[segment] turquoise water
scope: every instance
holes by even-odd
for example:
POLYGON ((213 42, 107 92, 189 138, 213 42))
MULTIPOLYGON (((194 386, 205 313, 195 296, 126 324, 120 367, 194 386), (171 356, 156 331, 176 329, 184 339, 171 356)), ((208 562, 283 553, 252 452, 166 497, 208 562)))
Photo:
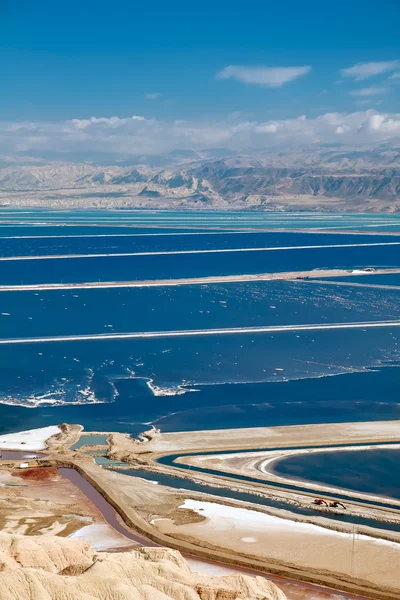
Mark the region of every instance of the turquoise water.
POLYGON ((231 211, 227 212, 185 211, 176 212, 158 211, 120 210, 40 210, 15 209, 11 208, 0 210, 0 223, 9 224, 20 222, 24 223, 97 224, 140 225, 165 226, 243 228, 247 227, 262 228, 269 228, 310 229, 319 228, 335 230, 340 229, 400 231, 400 215, 355 214, 291 212, 243 212, 231 211))
POLYGON ((86 445, 90 446, 91 445, 106 445, 107 441, 108 435, 97 435, 85 434, 81 435, 79 441, 72 445, 70 449, 72 450, 76 450, 86 445))
POLYGON ((103 466, 116 468, 121 467, 127 467, 126 463, 119 461, 115 461, 103 456, 93 458, 98 465, 103 466))

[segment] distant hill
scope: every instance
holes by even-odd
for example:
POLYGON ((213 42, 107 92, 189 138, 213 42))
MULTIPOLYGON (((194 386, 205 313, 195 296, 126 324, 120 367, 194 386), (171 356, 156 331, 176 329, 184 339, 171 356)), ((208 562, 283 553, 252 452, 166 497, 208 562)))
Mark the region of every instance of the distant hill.
POLYGON ((400 210, 400 144, 390 143, 376 147, 350 148, 334 145, 301 147, 295 150, 282 150, 273 152, 255 152, 239 155, 224 149, 199 151, 177 150, 164 157, 137 157, 137 163, 132 159, 112 164, 81 162, 52 162, 24 157, 8 157, 0 162, 0 201, 2 205, 61 206, 123 206, 155 208, 242 209, 260 210, 289 209, 394 212, 400 210))

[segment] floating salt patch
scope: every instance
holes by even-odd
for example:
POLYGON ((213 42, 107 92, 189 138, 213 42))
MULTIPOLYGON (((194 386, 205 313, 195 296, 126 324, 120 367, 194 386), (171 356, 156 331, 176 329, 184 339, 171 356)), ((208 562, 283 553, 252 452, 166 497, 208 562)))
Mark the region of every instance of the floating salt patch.
POLYGON ((241 541, 247 543, 253 543, 257 542, 257 539, 253 537, 245 537, 241 538, 241 541))

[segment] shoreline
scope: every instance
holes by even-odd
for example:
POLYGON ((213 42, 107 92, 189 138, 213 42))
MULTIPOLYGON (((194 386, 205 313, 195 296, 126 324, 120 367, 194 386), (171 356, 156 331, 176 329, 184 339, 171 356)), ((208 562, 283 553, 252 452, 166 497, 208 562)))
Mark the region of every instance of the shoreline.
MULTIPOLYGON (((260 555, 251 551, 249 545, 220 546, 220 537, 214 540, 212 532, 207 535, 207 529, 193 521, 192 510, 181 508, 187 500, 206 502, 216 505, 228 506, 233 510, 249 510, 263 519, 265 515, 277 515, 282 523, 308 522, 312 523, 313 519, 294 519, 289 504, 286 517, 281 511, 273 511, 236 500, 218 499, 204 493, 192 492, 151 484, 146 480, 124 476, 123 471, 115 472, 102 468, 93 462, 93 458, 82 451, 71 452, 68 448, 83 435, 93 435, 97 432, 83 432, 81 427, 63 425, 62 432, 48 440, 48 463, 72 468, 96 489, 122 519, 126 526, 152 542, 174 548, 186 554, 219 564, 232 565, 265 574, 269 573, 299 582, 314 583, 347 593, 359 593, 366 597, 386 600, 398 598, 397 588, 382 589, 382 585, 368 580, 361 580, 338 570, 314 569, 303 560, 302 566, 293 556, 294 563, 290 559, 290 551, 285 561, 274 557, 274 552, 270 555, 267 547, 260 555), (155 525, 160 517, 164 521, 169 519, 171 530, 162 531, 155 525), (193 538, 193 530, 200 533, 193 538)), ((276 445, 278 439, 297 444, 299 438, 306 436, 307 440, 313 439, 319 444, 321 436, 343 435, 343 423, 330 426, 331 432, 326 431, 328 426, 298 426, 241 430, 225 430, 225 435, 218 439, 221 431, 162 434, 155 430, 146 431, 147 442, 141 443, 124 434, 108 433, 109 453, 115 460, 117 453, 132 452, 124 457, 133 466, 145 468, 158 456, 168 454, 173 450, 183 452, 185 444, 196 452, 212 439, 224 449, 230 444, 243 445, 255 444, 254 435, 260 440, 265 438, 269 429, 269 442, 276 445), (314 432, 314 437, 310 436, 310 427, 314 432)), ((399 422, 347 424, 347 436, 374 436, 380 438, 392 435, 399 422), (381 428, 383 423, 383 431, 373 433, 376 427, 381 428)), ((391 539, 397 543, 387 546, 379 545, 379 552, 393 552, 392 547, 400 549, 400 535, 379 535, 371 538, 371 532, 358 527, 359 533, 367 536, 367 541, 359 540, 359 553, 367 542, 366 551, 373 552, 374 539, 391 539)), ((329 525, 322 515, 313 520, 327 531, 324 538, 324 543, 330 540, 329 525)), ((333 531, 347 531, 342 525, 333 531)), ((351 526, 344 538, 351 535, 351 526)))

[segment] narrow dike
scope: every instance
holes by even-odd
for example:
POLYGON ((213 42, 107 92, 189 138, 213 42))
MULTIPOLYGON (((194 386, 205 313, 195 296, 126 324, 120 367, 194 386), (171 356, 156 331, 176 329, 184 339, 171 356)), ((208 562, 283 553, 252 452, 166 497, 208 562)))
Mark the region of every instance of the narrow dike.
MULTIPOLYGON (((204 468, 193 465, 188 466, 184 464, 175 462, 178 459, 193 456, 202 456, 224 454, 237 454, 238 450, 228 450, 226 451, 204 452, 169 454, 161 457, 156 460, 157 463, 185 472, 195 472, 222 477, 233 481, 255 483, 268 487, 297 492, 302 492, 310 495, 314 497, 316 494, 329 499, 338 499, 356 504, 367 505, 373 507, 384 508, 400 512, 400 505, 384 501, 370 500, 351 495, 346 493, 326 491, 319 491, 315 489, 300 485, 293 485, 271 480, 267 480, 261 478, 229 473, 217 470, 204 468)), ((288 446, 272 448, 262 448, 241 450, 240 454, 266 451, 270 452, 274 451, 334 448, 340 449, 343 448, 344 444, 333 444, 328 446, 300 446, 296 447, 288 446)), ((389 446, 395 442, 384 442, 368 443, 368 446, 377 446, 382 447, 389 446)), ((365 446, 365 443, 358 443, 354 444, 345 444, 345 447, 356 448, 360 446, 365 446)), ((400 525, 391 524, 394 526, 388 528, 396 531, 400 531, 400 525)), ((370 520, 372 524, 368 523, 370 527, 377 521, 370 520)), ((339 517, 342 515, 334 515, 334 517, 339 517)), ((395 443, 399 443, 396 439, 395 443)))
POLYGON ((113 527, 117 531, 126 537, 144 546, 155 546, 155 544, 134 533, 129 529, 123 525, 117 517, 117 512, 110 504, 102 494, 74 468, 68 467, 59 467, 58 470, 59 474, 71 481, 95 506, 103 516, 107 523, 113 527))
MULTIPOLYGON (((135 533, 121 523, 117 516, 119 512, 121 517, 132 529, 137 527, 119 505, 118 512, 97 488, 96 481, 92 480, 89 474, 84 470, 82 475, 78 466, 74 465, 70 467, 58 467, 58 472, 73 483, 96 507, 110 526, 129 539, 143 546, 152 547, 157 547, 161 545, 135 533)), ((205 565, 219 565, 240 573, 252 576, 264 576, 275 582, 279 587, 279 583, 293 584, 297 587, 317 594, 321 592, 327 594, 331 591, 339 589, 335 586, 329 588, 319 585, 311 580, 308 582, 290 578, 280 574, 278 570, 274 570, 270 573, 260 564, 255 560, 251 563, 245 559, 237 561, 233 557, 231 562, 225 563, 219 560, 217 555, 215 559, 211 560, 208 554, 214 555, 212 551, 206 552, 193 546, 193 552, 182 551, 179 544, 173 544, 166 542, 164 546, 175 548, 181 552, 185 558, 196 558, 197 562, 201 562, 205 565)), ((369 600, 364 596, 359 596, 346 592, 346 600, 369 600)))

